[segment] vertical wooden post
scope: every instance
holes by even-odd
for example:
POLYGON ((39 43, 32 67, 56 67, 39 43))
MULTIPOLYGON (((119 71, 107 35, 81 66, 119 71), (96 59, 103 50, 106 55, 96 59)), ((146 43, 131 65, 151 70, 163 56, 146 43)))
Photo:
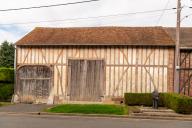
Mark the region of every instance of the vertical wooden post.
POLYGON ((15 75, 14 80, 14 96, 16 94, 18 90, 17 91, 17 86, 16 82, 17 82, 16 78, 17 74, 16 76, 17 64, 17 48, 15 44, 14 49, 15 47, 14 52, 15 52, 14 57, 14 77, 15 75))
POLYGON ((180 60, 180 56, 179 58, 180 54, 180 25, 181 9, 181 0, 178 0, 177 7, 177 20, 176 35, 176 41, 175 56, 175 66, 174 81, 174 91, 175 93, 179 93, 179 76, 180 60))

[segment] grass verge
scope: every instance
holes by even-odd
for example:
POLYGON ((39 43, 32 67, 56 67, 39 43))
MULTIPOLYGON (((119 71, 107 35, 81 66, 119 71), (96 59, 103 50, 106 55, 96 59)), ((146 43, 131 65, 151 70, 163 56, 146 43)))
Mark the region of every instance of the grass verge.
POLYGON ((95 105, 91 104, 65 104, 63 105, 59 105, 57 106, 46 110, 46 112, 57 113, 66 113, 83 114, 102 114, 119 115, 127 115, 128 113, 128 107, 120 105, 103 105, 93 104, 95 105))
POLYGON ((2 106, 6 106, 11 105, 13 104, 10 102, 0 102, 0 107, 2 106))
POLYGON ((142 111, 137 107, 139 106, 128 106, 129 110, 129 113, 140 113, 142 111))

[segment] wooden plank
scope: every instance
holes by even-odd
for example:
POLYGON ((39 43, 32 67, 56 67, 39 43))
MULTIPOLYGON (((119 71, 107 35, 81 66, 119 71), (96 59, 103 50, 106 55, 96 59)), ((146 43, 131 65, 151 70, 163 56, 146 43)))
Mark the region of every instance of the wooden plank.
POLYGON ((41 52, 41 48, 38 48, 38 65, 43 63, 43 58, 41 52))
POLYGON ((35 65, 36 61, 36 49, 34 47, 33 50, 31 52, 32 56, 31 54, 32 59, 31 63, 34 63, 35 65))
POLYGON ((63 53, 64 49, 61 49, 57 57, 56 56, 56 61, 54 61, 55 64, 59 63, 60 58, 63 57, 63 53))
POLYGON ((50 59, 50 55, 51 51, 50 53, 50 47, 47 47, 45 50, 47 63, 51 64, 49 63, 51 63, 50 59))
MULTIPOLYGON (((59 90, 60 87, 61 92, 61 95, 64 96, 64 92, 62 84, 62 70, 63 72, 62 66, 58 66, 60 67, 56 66, 58 74, 57 76, 58 86, 58 90, 59 90)), ((60 91, 57 91, 59 92, 60 92, 60 91)), ((60 94, 60 93, 59 93, 59 94, 60 94)))
POLYGON ((103 52, 104 66, 104 73, 105 71, 104 76, 105 74, 104 78, 105 76, 104 80, 104 84, 103 82, 104 86, 104 89, 105 93, 104 91, 103 96, 108 96, 109 95, 109 91, 108 86, 109 88, 109 83, 106 82, 109 82, 109 78, 106 78, 110 75, 108 74, 107 76, 107 69, 105 65, 106 65, 107 61, 107 46, 104 46, 103 48, 103 52), (108 89, 108 90, 107 91, 107 89, 108 89))
POLYGON ((119 89, 119 86, 122 81, 125 74, 129 68, 128 66, 123 72, 123 73, 120 78, 118 82, 115 87, 113 94, 114 97, 116 93, 119 89))
POLYGON ((60 95, 59 94, 59 86, 58 75, 58 71, 57 66, 54 66, 54 86, 56 91, 54 92, 56 92, 56 96, 60 95))
MULTIPOLYGON (((148 76, 147 71, 149 68, 145 69, 147 68, 144 67, 146 78, 145 91, 145 92, 149 92, 149 89, 148 89, 150 85, 149 81, 148 78, 149 80, 148 76)), ((147 62, 148 62, 150 56, 150 52, 147 48, 146 51, 146 58, 144 62, 144 65, 148 64, 149 65, 147 62), (149 56, 148 54, 149 52, 149 56)))
MULTIPOLYGON (((113 96, 113 94, 115 87, 115 83, 116 85, 115 80, 115 66, 111 67, 111 93, 113 96)), ((111 62, 109 63, 114 64, 115 64, 115 58, 114 60, 115 56, 115 51, 114 47, 111 47, 111 53, 110 51, 111 57, 111 62)))
MULTIPOLYGON (((143 87, 143 82, 144 84, 143 77, 144 79, 143 74, 143 68, 141 66, 141 84, 140 82, 141 88, 141 93, 143 93, 144 92, 143 87)), ((141 63, 139 64, 143 64, 143 58, 144 54, 143 56, 144 52, 143 47, 141 47, 141 63)))
POLYGON ((78 54, 78 51, 77 46, 74 46, 73 51, 73 58, 77 58, 78 54))
POLYGON ((91 57, 90 53, 91 55, 91 49, 89 45, 88 47, 88 51, 87 52, 89 60, 91 57))
MULTIPOLYGON (((128 92, 128 70, 126 73, 126 83, 125 81, 126 87, 125 92, 128 92)), ((124 57, 125 59, 126 57, 127 65, 129 63, 128 60, 128 47, 125 47, 125 52, 126 50, 125 54, 126 53, 124 57)), ((125 70, 125 67, 123 65, 124 69, 122 70, 125 70)), ((124 62, 124 64, 125 64, 125 63, 124 62)))
MULTIPOLYGON (((109 74, 107 74, 106 75, 106 81, 107 79, 107 75, 108 75, 108 79, 109 78, 107 82, 109 83, 107 84, 106 82, 106 87, 108 84, 108 97, 111 93, 109 92, 111 92, 110 88, 111 90, 110 85, 111 87, 111 67, 108 68, 108 67, 105 68, 109 70, 109 74)), ((110 55, 111 51, 111 48, 110 47, 106 47, 106 64, 110 64, 111 60, 111 53, 110 55)))
MULTIPOLYGON (((121 91, 120 93, 121 86, 120 88, 122 80, 121 81, 120 83, 120 71, 121 73, 120 67, 117 67, 117 76, 118 86, 117 84, 118 91, 115 92, 117 92, 117 96, 120 96, 121 91)), ((117 53, 116 57, 118 58, 115 58, 116 60, 117 65, 121 64, 120 63, 120 49, 118 46, 116 49, 117 53)), ((122 78, 123 78, 123 77, 122 76, 122 78)))
MULTIPOLYGON (((139 64, 136 66, 141 67, 148 67, 146 68, 151 67, 151 68, 158 67, 162 67, 163 68, 164 67, 165 68, 169 66, 165 65, 139 65, 139 64)), ((135 65, 129 64, 130 65, 124 64, 120 65, 112 64, 108 64, 105 66, 110 67, 110 66, 121 67, 135 67, 135 65)))
POLYGON ((164 56, 164 65, 167 65, 167 68, 163 68, 164 70, 164 76, 163 74, 164 78, 164 83, 163 81, 164 85, 164 89, 163 92, 167 92, 168 90, 168 85, 167 87, 168 79, 168 74, 167 69, 169 68, 168 59, 169 58, 168 49, 167 48, 163 51, 165 51, 164 56))
MULTIPOLYGON (((43 58, 43 61, 42 62, 47 64, 48 63, 46 59, 46 54, 44 53, 47 53, 43 51, 43 48, 41 48, 41 54, 43 58)), ((46 49, 45 48, 45 50, 46 50, 46 49)))
MULTIPOLYGON (((132 79, 133 73, 132 72, 133 68, 131 66, 131 73, 130 78, 131 76, 130 81, 130 92, 132 92, 132 84, 133 86, 132 79)), ((133 64, 133 48, 131 48, 131 64, 133 64)))
MULTIPOLYGON (((144 81, 143 82, 143 89, 144 91, 142 92, 146 93, 147 91, 147 85, 148 87, 147 80, 147 75, 145 70, 144 67, 142 67, 144 79, 143 77, 144 81)), ((144 63, 147 57, 147 50, 148 49, 144 48, 143 55, 143 63, 141 64, 146 65, 144 63)))
POLYGON ((38 48, 35 48, 35 64, 38 64, 39 62, 39 61, 38 48))
POLYGON ((66 100, 67 96, 67 83, 66 85, 67 81, 67 74, 66 76, 67 72, 67 66, 61 66, 63 67, 62 71, 63 69, 62 76, 62 84, 64 93, 64 97, 66 100))
MULTIPOLYGON (((158 82, 156 76, 157 76, 156 71, 157 69, 155 68, 158 67, 162 67, 158 65, 160 64, 159 63, 157 64, 156 63, 155 59, 156 61, 156 57, 158 54, 158 52, 154 52, 153 57, 153 63, 152 61, 153 65, 156 65, 156 67, 155 67, 153 67, 153 75, 152 73, 153 77, 153 78, 156 84, 158 82)), ((156 90, 155 89, 153 85, 152 91, 156 90)), ((156 47, 155 46, 155 48, 156 48, 156 47)), ((160 58, 159 57, 159 59, 160 59, 160 58)), ((164 65, 163 64, 163 66, 164 66, 164 65)))
MULTIPOLYGON (((166 81, 165 78, 166 76, 167 78, 167 75, 165 71, 165 68, 163 68, 163 73, 162 71, 163 76, 162 83, 163 83, 161 92, 164 92, 164 88, 168 88, 166 86, 167 82, 164 81, 166 81)), ((166 57, 167 59, 167 54, 166 52, 165 54, 166 50, 165 48, 163 51, 163 65, 165 65, 167 60, 166 57)), ((159 89, 159 85, 158 83, 158 87, 159 89)))
MULTIPOLYGON (((22 63, 25 63, 26 59, 29 57, 30 52, 33 50, 30 47, 27 52, 26 55, 24 56, 24 60, 22 61, 22 63)), ((25 53, 23 51, 24 49, 21 50, 21 54, 23 54, 24 55, 25 53), (22 53, 23 52, 23 53, 22 53)), ((21 60, 22 60, 22 59, 21 60)))
POLYGON ((17 64, 15 65, 18 65, 18 63, 22 63, 21 58, 21 48, 17 46, 16 49, 16 62, 17 64))
MULTIPOLYGON (((123 79, 121 85, 121 95, 119 96, 124 97, 124 91, 125 93, 124 89, 125 91, 124 87, 125 88, 124 82, 125 84, 125 80, 126 72, 125 75, 124 74, 123 79)), ((120 63, 124 64, 125 63, 124 60, 125 60, 124 57, 124 50, 121 46, 119 50, 123 52, 123 54, 120 54, 120 63)), ((121 68, 121 74, 124 70, 124 67, 121 68)))
MULTIPOLYGON (((145 71, 148 73, 149 79, 148 78, 149 82, 149 88, 148 92, 152 92, 151 89, 152 83, 152 79, 153 79, 151 75, 151 68, 149 66, 149 69, 145 71)), ((148 57, 149 59, 148 58, 149 62, 148 60, 149 64, 150 65, 151 65, 151 57, 153 53, 151 47, 150 48, 150 53, 148 57)))
POLYGON ((94 58, 99 58, 97 54, 97 50, 94 46, 93 51, 94 58))
POLYGON ((136 51, 136 56, 135 69, 135 91, 137 94, 138 90, 138 85, 139 87, 138 83, 139 79, 138 78, 138 70, 139 56, 139 51, 137 50, 139 50, 137 46, 136 51))
MULTIPOLYGON (((161 87, 160 86, 160 67, 158 67, 158 76, 157 80, 158 78, 157 88, 161 87)), ((158 48, 158 52, 157 57, 160 58, 160 48, 158 48)), ((160 65, 160 61, 162 60, 158 59, 158 65, 160 65)), ((163 55, 163 59, 164 61, 164 57, 163 55)), ((164 63, 163 64, 164 66, 164 63)))
MULTIPOLYGON (((190 84, 192 84, 191 81, 191 76, 189 79, 189 80, 187 93, 189 93, 186 95, 191 96, 192 96, 192 92, 190 92, 190 89, 192 85, 190 84), (190 93, 191 93, 191 94, 190 95, 190 93)), ((188 67, 191 67, 191 52, 188 58, 189 59, 189 63, 188 67)), ((188 74, 188 78, 190 75, 190 72, 192 71, 188 71, 189 73, 188 74)))
MULTIPOLYGON (((114 72, 113 73, 114 77, 113 81, 114 79, 114 85, 113 96, 117 96, 116 90, 117 86, 116 88, 118 81, 118 75, 117 77, 118 73, 117 69, 114 65, 114 72)), ((112 48, 114 49, 113 62, 115 65, 118 61, 116 63, 116 57, 117 55, 116 48, 112 48)))
POLYGON ((169 64, 168 75, 169 83, 166 85, 169 85, 169 89, 168 87, 169 92, 173 92, 174 80, 173 78, 174 74, 173 76, 174 68, 174 62, 173 64, 174 60, 173 62, 174 58, 174 50, 173 49, 169 49, 169 64))
POLYGON ((37 51, 36 50, 37 54, 37 64, 39 64, 40 60, 39 59, 40 57, 39 52, 39 48, 36 49, 37 51))
POLYGON ((25 55, 23 51, 23 48, 21 48, 20 51, 21 51, 20 55, 21 59, 20 57, 21 61, 21 63, 22 63, 24 59, 24 55, 25 55))
POLYGON ((109 68, 110 67, 106 67, 106 96, 108 97, 110 94, 109 82, 110 80, 109 75, 110 77, 109 68))

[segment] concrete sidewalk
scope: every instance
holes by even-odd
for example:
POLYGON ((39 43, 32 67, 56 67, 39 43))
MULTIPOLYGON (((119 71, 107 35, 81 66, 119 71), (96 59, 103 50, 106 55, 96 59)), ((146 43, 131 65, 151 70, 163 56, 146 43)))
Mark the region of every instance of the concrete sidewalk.
POLYGON ((131 113, 130 116, 137 118, 144 118, 142 117, 149 118, 157 118, 164 119, 162 118, 167 119, 176 119, 183 120, 181 119, 186 120, 191 120, 192 122, 192 114, 189 114, 187 115, 175 113, 173 110, 165 108, 153 109, 150 107, 139 107, 140 111, 139 113, 131 113))

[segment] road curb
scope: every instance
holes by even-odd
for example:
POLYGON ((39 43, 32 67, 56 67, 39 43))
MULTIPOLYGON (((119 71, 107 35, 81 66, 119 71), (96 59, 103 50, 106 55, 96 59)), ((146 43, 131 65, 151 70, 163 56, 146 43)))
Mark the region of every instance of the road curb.
POLYGON ((99 118, 119 118, 126 119, 124 118, 135 119, 145 119, 162 120, 175 120, 188 121, 192 121, 192 118, 190 117, 179 116, 177 117, 173 116, 175 117, 170 116, 172 117, 155 116, 142 116, 126 115, 108 115, 92 114, 78 114, 62 113, 56 113, 40 112, 0 112, 0 114, 17 115, 37 115, 42 116, 40 115, 47 116, 58 116, 63 117, 61 116, 68 117, 87 117, 92 118, 90 117, 99 118))

